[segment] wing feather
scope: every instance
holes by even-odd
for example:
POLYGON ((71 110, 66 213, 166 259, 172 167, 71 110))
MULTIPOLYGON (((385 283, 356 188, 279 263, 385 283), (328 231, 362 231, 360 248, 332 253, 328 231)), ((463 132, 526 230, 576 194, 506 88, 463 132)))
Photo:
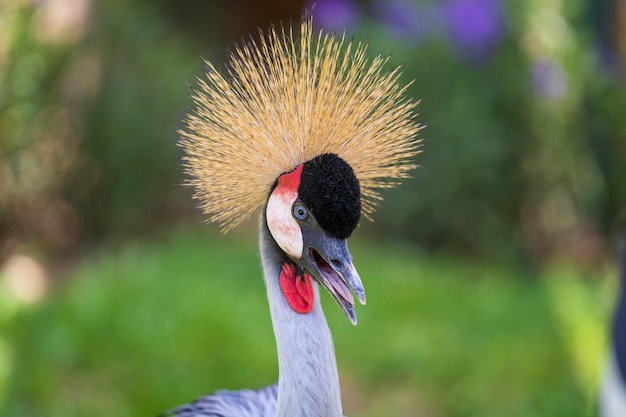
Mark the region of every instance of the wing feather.
POLYGON ((173 409, 158 417, 276 417, 277 389, 277 384, 269 386, 256 390, 243 389, 238 391, 220 390, 213 394, 204 396, 199 398, 193 402, 173 409))

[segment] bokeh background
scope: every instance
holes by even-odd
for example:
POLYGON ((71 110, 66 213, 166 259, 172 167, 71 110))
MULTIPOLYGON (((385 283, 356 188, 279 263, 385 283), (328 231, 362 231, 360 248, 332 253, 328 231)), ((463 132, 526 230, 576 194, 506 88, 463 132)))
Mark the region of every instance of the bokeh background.
POLYGON ((254 220, 224 237, 201 218, 184 186, 175 134, 195 77, 203 72, 202 57, 221 66, 234 42, 280 21, 297 23, 305 10, 313 8, 314 24, 369 42, 371 55, 390 54, 390 67, 403 64, 410 95, 421 99, 419 120, 424 144, 415 177, 386 195, 373 223, 362 224, 352 239, 353 253, 368 293, 368 306, 359 309, 359 326, 353 328, 329 300, 323 302, 335 336, 346 414, 353 416, 595 416, 597 388, 605 356, 608 322, 618 286, 615 240, 626 219, 626 2, 615 0, 337 0, 300 1, 96 0, 0 0, 0 415, 14 417, 63 416, 149 416, 219 388, 261 387, 277 380, 275 349, 257 254, 254 220))

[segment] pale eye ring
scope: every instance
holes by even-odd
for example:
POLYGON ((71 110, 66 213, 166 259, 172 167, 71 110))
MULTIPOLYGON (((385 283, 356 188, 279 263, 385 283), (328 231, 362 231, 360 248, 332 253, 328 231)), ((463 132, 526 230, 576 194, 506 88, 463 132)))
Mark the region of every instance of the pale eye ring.
POLYGON ((302 221, 306 220, 308 216, 308 210, 301 204, 297 203, 293 205, 292 209, 292 213, 295 218, 302 221))

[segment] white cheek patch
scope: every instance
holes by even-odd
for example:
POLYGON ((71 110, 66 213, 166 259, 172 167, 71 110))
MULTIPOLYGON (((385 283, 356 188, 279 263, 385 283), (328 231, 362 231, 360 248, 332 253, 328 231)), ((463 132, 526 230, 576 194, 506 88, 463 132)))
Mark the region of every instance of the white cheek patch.
POLYGON ((281 249, 294 259, 299 259, 302 257, 303 245, 303 238, 300 226, 292 215, 292 206, 297 197, 297 192, 283 187, 277 186, 270 196, 268 200, 266 211, 266 217, 269 230, 272 236, 281 249))

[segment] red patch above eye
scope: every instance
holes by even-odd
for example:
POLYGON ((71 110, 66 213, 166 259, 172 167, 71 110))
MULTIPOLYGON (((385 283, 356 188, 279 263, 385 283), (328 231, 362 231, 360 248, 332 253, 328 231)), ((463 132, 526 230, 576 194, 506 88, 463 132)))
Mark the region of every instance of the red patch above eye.
POLYGON ((281 175, 278 180, 278 187, 281 191, 297 192, 300 183, 301 175, 303 168, 302 164, 292 171, 292 172, 281 175))
POLYGON ((314 292, 311 278, 307 273, 297 274, 296 267, 290 263, 284 263, 280 275, 280 285, 283 293, 287 301, 293 310, 301 314, 309 313, 312 309, 314 304, 314 292))

